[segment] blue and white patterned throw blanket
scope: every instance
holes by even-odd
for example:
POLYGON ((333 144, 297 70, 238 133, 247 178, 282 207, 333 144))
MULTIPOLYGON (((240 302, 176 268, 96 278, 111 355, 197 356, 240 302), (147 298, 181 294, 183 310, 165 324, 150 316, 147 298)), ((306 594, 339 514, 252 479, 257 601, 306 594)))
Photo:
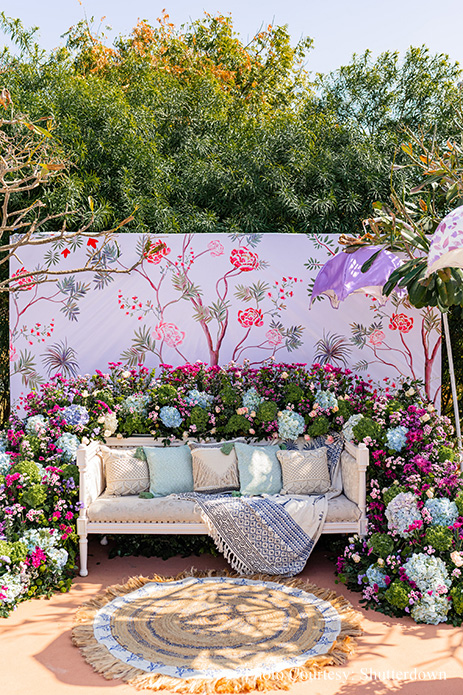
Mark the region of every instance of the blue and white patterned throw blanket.
MULTIPOLYGON (((223 553, 235 571, 242 573, 261 573, 273 575, 292 576, 302 571, 314 546, 314 538, 308 535, 293 519, 283 506, 272 499, 261 497, 234 497, 230 495, 207 495, 199 493, 184 493, 177 496, 194 501, 200 507, 203 519, 219 551, 223 553)), ((324 522, 324 510, 320 509, 321 518, 319 522, 324 522)), ((324 496, 318 496, 320 502, 324 496)))
MULTIPOLYGON (((328 508, 328 498, 340 493, 338 489, 326 495, 305 496, 237 497, 227 494, 208 495, 199 493, 183 493, 175 496, 193 501, 200 507, 202 518, 219 551, 224 555, 234 570, 242 574, 262 573, 271 575, 292 576, 302 571, 322 530, 328 508)), ((337 471, 343 444, 341 438, 327 445, 323 436, 310 442, 307 448, 324 445, 328 448, 328 459, 332 483, 336 488, 337 471)))

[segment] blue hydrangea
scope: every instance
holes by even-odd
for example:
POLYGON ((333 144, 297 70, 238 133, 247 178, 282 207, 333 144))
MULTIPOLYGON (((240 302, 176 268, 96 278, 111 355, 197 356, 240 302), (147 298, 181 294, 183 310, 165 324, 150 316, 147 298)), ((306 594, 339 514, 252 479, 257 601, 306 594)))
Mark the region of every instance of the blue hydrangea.
POLYGON ((403 492, 395 496, 389 503, 386 508, 385 515, 388 521, 388 528, 392 531, 396 531, 401 537, 406 538, 409 536, 408 528, 416 521, 422 520, 421 514, 417 506, 417 498, 410 492, 403 492))
POLYGON ((256 411, 261 403, 262 403, 263 399, 254 387, 251 387, 243 394, 242 403, 243 406, 248 408, 249 411, 256 411))
POLYGON ((445 563, 441 558, 423 553, 414 553, 403 566, 403 568, 409 580, 414 582, 422 593, 435 592, 438 587, 443 587, 450 588, 451 583, 445 563))
POLYGON ((446 621, 450 605, 446 595, 433 595, 431 596, 426 594, 411 608, 411 617, 417 622, 435 625, 446 621))
POLYGON ((406 436, 408 432, 407 428, 403 426, 397 426, 397 427, 388 429, 386 432, 386 437, 389 448, 395 451, 401 451, 406 444, 407 440, 406 436))
POLYGON ((5 453, 6 451, 7 446, 7 442, 3 433, 1 434, 0 435, 0 453, 5 453))
POLYGON ((71 462, 75 460, 76 456, 77 449, 80 443, 80 441, 76 435, 71 433, 65 432, 57 439, 56 444, 57 448, 62 449, 61 457, 61 461, 67 463, 71 462))
POLYGON ((319 404, 320 407, 325 410, 329 410, 333 408, 338 406, 338 402, 336 397, 332 392, 323 390, 318 390, 315 394, 314 401, 319 404))
POLYGON ((288 409, 286 409, 278 414, 278 436, 283 439, 295 440, 302 434, 305 428, 305 422, 303 417, 298 413, 288 409))
POLYGON ((348 441, 352 441, 354 437, 353 432, 353 427, 365 417, 361 414, 355 414, 351 416, 343 426, 342 431, 344 438, 348 441))
POLYGON ((149 396, 140 394, 138 395, 133 395, 129 396, 123 401, 122 406, 122 410, 126 413, 132 414, 136 414, 144 416, 147 414, 147 409, 149 402, 149 396))
POLYGON ((432 516, 431 526, 449 526, 453 525, 459 515, 456 503, 448 498, 435 498, 429 499, 425 502, 425 506, 432 516))
POLYGON ((68 406, 63 410, 61 414, 67 425, 75 427, 78 426, 84 427, 89 421, 89 415, 87 410, 84 406, 78 405, 72 405, 68 406))
POLYGON ((183 420, 182 416, 177 408, 172 406, 163 406, 160 411, 159 416, 163 424, 167 427, 171 428, 175 428, 179 427, 183 420))
POLYGON ((25 430, 27 434, 37 434, 46 428, 48 424, 48 419, 41 414, 36 415, 28 418, 25 425, 25 430))
POLYGON ((3 452, 0 452, 0 475, 4 475, 8 473, 11 465, 11 459, 9 455, 3 452))
POLYGON ((375 583, 379 588, 387 588, 386 579, 386 575, 384 571, 375 564, 371 564, 366 571, 366 574, 370 587, 374 587, 375 583))
POLYGON ((191 406, 197 405, 204 409, 207 409, 213 401, 213 396, 206 393, 206 392, 195 389, 191 389, 185 399, 186 403, 191 406))

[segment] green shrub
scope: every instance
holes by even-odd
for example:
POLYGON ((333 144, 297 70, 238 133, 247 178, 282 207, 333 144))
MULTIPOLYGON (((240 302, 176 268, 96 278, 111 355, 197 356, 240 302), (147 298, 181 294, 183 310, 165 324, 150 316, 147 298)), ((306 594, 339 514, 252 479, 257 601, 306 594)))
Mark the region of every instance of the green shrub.
POLYGON ((385 558, 393 552, 394 548, 394 542, 392 538, 387 534, 381 533, 374 533, 368 541, 368 545, 372 550, 378 557, 385 558))
POLYGON ((386 599, 391 605, 403 610, 409 603, 409 595, 407 590, 405 586, 400 580, 394 580, 385 592, 384 595, 386 599))

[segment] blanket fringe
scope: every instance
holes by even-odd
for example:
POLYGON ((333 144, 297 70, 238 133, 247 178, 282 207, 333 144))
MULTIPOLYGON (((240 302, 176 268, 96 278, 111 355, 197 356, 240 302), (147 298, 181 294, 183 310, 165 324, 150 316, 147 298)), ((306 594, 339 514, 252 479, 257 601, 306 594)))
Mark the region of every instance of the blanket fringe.
POLYGON ((93 629, 93 621, 98 610, 116 598, 132 592, 151 582, 164 582, 177 581, 190 577, 232 577, 243 576, 234 572, 213 570, 201 571, 192 568, 173 577, 164 577, 157 575, 150 577, 133 577, 124 584, 111 586, 81 606, 76 613, 75 622, 72 632, 72 641, 75 646, 79 647, 85 660, 99 673, 108 680, 119 679, 133 686, 138 690, 147 689, 154 691, 168 690, 174 693, 196 694, 247 693, 254 691, 287 690, 297 682, 308 680, 327 666, 340 666, 355 652, 356 644, 355 638, 363 633, 360 614, 354 610, 348 600, 330 590, 321 588, 302 579, 294 578, 287 579, 263 574, 256 574, 245 577, 252 580, 277 582, 287 586, 301 589, 331 603, 341 616, 341 630, 337 640, 327 654, 314 657, 301 666, 269 674, 245 677, 208 679, 202 678, 181 679, 160 674, 150 674, 127 665, 111 655, 107 648, 95 639, 93 629))

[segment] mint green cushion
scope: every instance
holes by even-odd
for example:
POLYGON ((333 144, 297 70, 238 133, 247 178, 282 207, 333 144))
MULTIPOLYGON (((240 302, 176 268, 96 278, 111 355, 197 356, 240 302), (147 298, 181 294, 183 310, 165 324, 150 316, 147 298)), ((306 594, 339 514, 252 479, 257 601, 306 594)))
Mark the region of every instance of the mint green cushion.
POLYGON ((278 494, 281 490, 282 486, 281 468, 275 452, 280 451, 279 446, 272 445, 259 447, 237 442, 235 445, 235 450, 237 457, 240 482, 240 492, 244 495, 278 494))
POLYGON ((150 492, 156 497, 165 496, 173 493, 190 492, 194 490, 192 467, 192 459, 190 449, 186 444, 182 446, 162 447, 143 447, 148 464, 150 481, 150 492))

